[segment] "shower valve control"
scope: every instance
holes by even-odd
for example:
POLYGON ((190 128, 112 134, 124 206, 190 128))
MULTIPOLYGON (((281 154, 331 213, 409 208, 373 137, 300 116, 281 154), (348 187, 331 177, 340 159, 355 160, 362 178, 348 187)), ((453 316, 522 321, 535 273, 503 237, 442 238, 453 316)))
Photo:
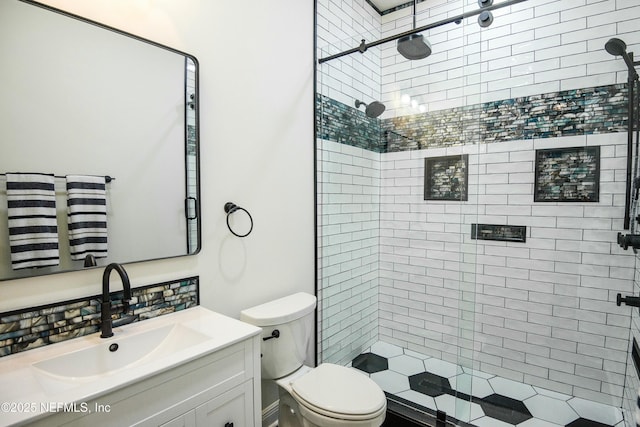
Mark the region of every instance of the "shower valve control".
POLYGON ((619 232, 617 236, 617 242, 622 248, 626 250, 631 246, 634 250, 640 248, 640 235, 634 234, 630 234, 624 235, 619 232))
POLYGON ((636 307, 640 307, 640 297, 636 297, 630 296, 624 297, 619 293, 618 292, 616 299, 616 305, 619 306, 623 303, 630 306, 636 307))
POLYGON ((270 336, 266 337, 263 338, 263 341, 266 341, 271 339, 278 338, 280 337, 280 333, 279 330, 275 329, 276 330, 273 330, 270 336))

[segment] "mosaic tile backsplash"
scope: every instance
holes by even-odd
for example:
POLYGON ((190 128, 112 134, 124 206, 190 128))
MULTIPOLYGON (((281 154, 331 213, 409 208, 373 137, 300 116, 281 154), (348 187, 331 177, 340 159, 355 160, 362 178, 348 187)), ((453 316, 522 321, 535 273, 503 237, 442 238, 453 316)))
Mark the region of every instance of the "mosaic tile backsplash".
POLYGON ((380 119, 367 117, 364 111, 358 110, 353 106, 349 106, 322 95, 316 93, 316 103, 318 110, 316 117, 317 136, 320 138, 377 152, 386 152, 386 142, 383 137, 380 119))
MULTIPOLYGON (((39 307, 34 307, 12 312, 0 313, 0 357, 98 332, 100 325, 100 308, 101 294, 85 298, 39 307)), ((112 315, 114 328, 125 324, 144 320, 199 305, 199 277, 192 277, 133 289, 129 312, 112 315)), ((122 291, 111 293, 114 311, 121 307, 122 291)))
POLYGON ((627 131, 627 90, 626 83, 606 86, 585 88, 503 100, 389 119, 370 119, 361 111, 321 95, 317 95, 318 114, 316 118, 318 138, 354 146, 380 153, 443 147, 475 143, 499 142, 520 139, 546 138, 566 136, 627 131))

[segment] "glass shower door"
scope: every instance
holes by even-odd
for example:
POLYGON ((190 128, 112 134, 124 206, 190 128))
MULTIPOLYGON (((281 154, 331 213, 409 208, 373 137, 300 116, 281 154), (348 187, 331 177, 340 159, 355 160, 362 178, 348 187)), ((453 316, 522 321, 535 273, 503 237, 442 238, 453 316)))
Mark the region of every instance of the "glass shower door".
MULTIPOLYGON (((370 376, 389 395, 390 407, 400 410, 410 408, 413 413, 432 421, 439 416, 470 420, 474 340, 475 240, 471 240, 471 223, 477 222, 477 168, 470 159, 477 151, 477 113, 462 113, 437 98, 424 93, 420 83, 434 77, 428 62, 411 62, 399 55, 395 41, 318 65, 317 124, 318 276, 319 318, 318 361, 350 365, 370 376), (395 70, 414 77, 400 77, 396 83, 385 82, 395 70), (385 111, 378 116, 368 106, 384 103, 385 111)), ((335 41, 320 50, 319 57, 324 58, 358 45, 360 38, 335 41)), ((379 40, 384 34, 375 32, 364 36, 367 40, 379 40)), ((461 97, 459 107, 465 107, 461 97)))

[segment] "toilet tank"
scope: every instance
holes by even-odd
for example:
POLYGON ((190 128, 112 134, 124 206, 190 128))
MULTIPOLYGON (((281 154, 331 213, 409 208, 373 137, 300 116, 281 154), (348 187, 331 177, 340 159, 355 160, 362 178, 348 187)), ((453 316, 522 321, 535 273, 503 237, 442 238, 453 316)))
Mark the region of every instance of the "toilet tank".
POLYGON ((314 312, 316 305, 316 297, 310 294, 301 292, 243 310, 239 316, 242 321, 261 327, 263 331, 261 349, 262 356, 261 361, 263 379, 275 379, 283 377, 293 372, 302 366, 312 344, 314 329, 314 312))

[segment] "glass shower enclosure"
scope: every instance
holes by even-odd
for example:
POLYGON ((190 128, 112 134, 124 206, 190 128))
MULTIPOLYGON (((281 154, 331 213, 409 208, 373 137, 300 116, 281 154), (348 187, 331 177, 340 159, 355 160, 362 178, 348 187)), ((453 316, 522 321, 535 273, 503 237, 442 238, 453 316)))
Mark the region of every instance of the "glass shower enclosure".
POLYGON ((634 218, 624 221, 634 200, 628 200, 628 159, 632 158, 626 62, 609 54, 604 47, 608 38, 634 39, 640 15, 640 6, 609 0, 593 3, 539 0, 483 2, 426 0, 379 12, 365 3, 358 7, 344 3, 339 14, 331 2, 318 2, 318 49, 316 113, 318 300, 318 360, 353 366, 379 383, 389 398, 389 407, 429 423, 440 418, 456 425, 498 426, 509 425, 631 425, 638 382, 632 352, 637 312, 616 302, 617 295, 634 295, 635 251, 618 243, 617 234, 633 235, 634 218), (398 51, 398 36, 419 28, 432 53, 421 59, 408 59, 398 51))

